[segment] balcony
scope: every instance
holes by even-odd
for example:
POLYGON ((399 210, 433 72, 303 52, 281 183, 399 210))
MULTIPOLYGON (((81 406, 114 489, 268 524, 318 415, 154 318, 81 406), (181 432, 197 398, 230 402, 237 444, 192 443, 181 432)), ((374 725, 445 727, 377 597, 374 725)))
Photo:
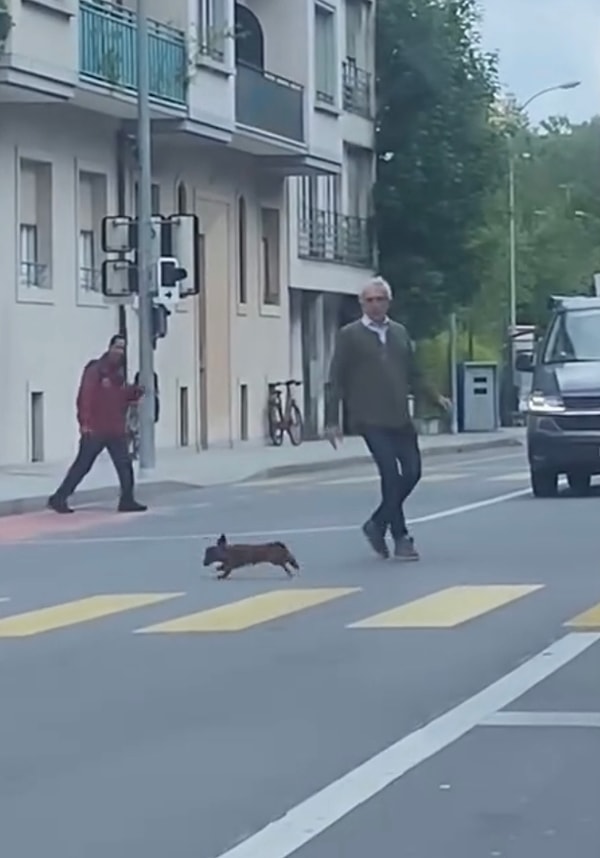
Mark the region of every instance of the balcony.
POLYGON ((347 60, 343 65, 343 106, 344 110, 367 119, 372 119, 371 100, 371 74, 357 66, 353 60, 347 60))
POLYGON ((299 143, 305 143, 304 120, 304 90, 301 85, 259 68, 248 65, 238 61, 236 68, 236 120, 238 124, 263 131, 299 143))
MULTIPOLYGON (((80 13, 80 78, 130 95, 137 94, 137 72, 136 15, 128 9, 99 0, 81 0, 79 7, 80 13)), ((150 96, 153 101, 180 106, 186 104, 186 78, 187 62, 185 38, 183 32, 152 20, 148 20, 149 38, 148 46, 149 58, 150 96)))
POLYGON ((356 216, 344 215, 324 210, 314 210, 306 217, 300 216, 298 224, 298 253, 299 257, 316 261, 323 261, 371 269, 373 262, 373 254, 369 219, 356 216))

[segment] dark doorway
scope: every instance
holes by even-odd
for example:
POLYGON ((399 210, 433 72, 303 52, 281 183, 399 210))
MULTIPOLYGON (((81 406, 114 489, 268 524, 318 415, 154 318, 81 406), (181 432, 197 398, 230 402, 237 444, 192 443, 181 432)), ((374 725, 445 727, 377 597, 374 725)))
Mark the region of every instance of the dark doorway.
POLYGON ((258 19, 251 10, 237 2, 235 5, 236 63, 259 69, 264 69, 264 37, 261 25, 258 19))

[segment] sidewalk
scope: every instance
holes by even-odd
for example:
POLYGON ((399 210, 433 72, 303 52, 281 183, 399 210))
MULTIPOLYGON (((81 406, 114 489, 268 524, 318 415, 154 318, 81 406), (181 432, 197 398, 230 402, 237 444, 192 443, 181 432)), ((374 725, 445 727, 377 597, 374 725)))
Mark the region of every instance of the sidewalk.
MULTIPOLYGON (((191 448, 158 449, 155 469, 151 474, 140 479, 137 474, 141 497, 149 500, 161 492, 230 484, 250 479, 266 479, 290 475, 337 469, 351 465, 368 464, 371 459, 361 438, 347 438, 336 452, 326 441, 307 442, 295 449, 286 441, 281 448, 244 443, 234 448, 219 448, 198 452, 191 448)), ((48 497, 61 481, 70 461, 0 467, 0 516, 42 509, 48 497)), ((521 428, 484 433, 471 433, 460 435, 421 436, 420 443, 423 456, 522 446, 524 434, 521 428)), ((103 453, 73 499, 74 504, 116 499, 116 477, 108 456, 103 453)))

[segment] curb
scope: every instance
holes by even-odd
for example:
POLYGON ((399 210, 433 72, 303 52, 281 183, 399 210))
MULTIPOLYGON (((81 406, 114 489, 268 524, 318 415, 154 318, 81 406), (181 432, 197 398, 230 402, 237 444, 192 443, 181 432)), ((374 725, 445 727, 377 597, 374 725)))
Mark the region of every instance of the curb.
MULTIPOLYGON (((298 474, 308 474, 323 471, 334 471, 350 466, 355 466, 369 464, 373 461, 369 453, 337 459, 277 466, 260 471, 240 481, 241 483, 263 479, 273 479, 298 474)), ((490 440, 486 440, 471 442, 458 442, 438 447, 421 449, 422 458, 451 454, 458 454, 502 448, 515 448, 522 447, 523 443, 520 439, 512 437, 490 440)))
MULTIPOLYGON (((255 472, 240 479, 229 480, 215 485, 173 481, 137 482, 140 500, 150 502, 166 493, 177 493, 224 486, 241 485, 247 482, 280 478, 285 476, 338 471, 348 467, 372 464, 372 459, 369 453, 347 457, 278 466, 255 472)), ((421 451, 423 458, 451 454, 457 454, 502 448, 517 448, 523 446, 523 442, 514 436, 486 441, 464 442, 455 442, 440 447, 426 448, 421 451)), ((0 517, 44 511, 48 496, 36 496, 0 501, 0 517)), ((116 486, 79 491, 74 498, 74 506, 107 502, 116 506, 118 490, 116 486)))
MULTIPOLYGON (((0 518, 9 516, 43 511, 46 509, 47 495, 0 501, 0 518)), ((104 503, 110 503, 115 509, 118 499, 118 484, 113 487, 107 487, 78 491, 74 497, 74 507, 87 504, 104 503)), ((140 499, 150 501, 167 492, 177 492, 195 489, 199 487, 184 483, 168 481, 157 481, 140 484, 143 488, 139 491, 140 499)))

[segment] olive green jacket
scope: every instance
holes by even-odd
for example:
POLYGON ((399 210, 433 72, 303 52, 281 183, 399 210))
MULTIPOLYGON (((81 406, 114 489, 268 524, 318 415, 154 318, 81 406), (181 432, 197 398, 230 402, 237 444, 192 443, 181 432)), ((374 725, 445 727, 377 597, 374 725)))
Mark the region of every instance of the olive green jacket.
POLYGON ((381 343, 377 333, 368 329, 360 319, 340 328, 331 364, 325 402, 325 422, 327 427, 338 427, 340 420, 340 404, 343 400, 347 405, 352 430, 360 432, 363 428, 374 427, 401 428, 411 423, 408 400, 410 393, 437 403, 439 396, 427 383, 417 367, 413 345, 404 326, 390 319, 385 344, 381 343))

